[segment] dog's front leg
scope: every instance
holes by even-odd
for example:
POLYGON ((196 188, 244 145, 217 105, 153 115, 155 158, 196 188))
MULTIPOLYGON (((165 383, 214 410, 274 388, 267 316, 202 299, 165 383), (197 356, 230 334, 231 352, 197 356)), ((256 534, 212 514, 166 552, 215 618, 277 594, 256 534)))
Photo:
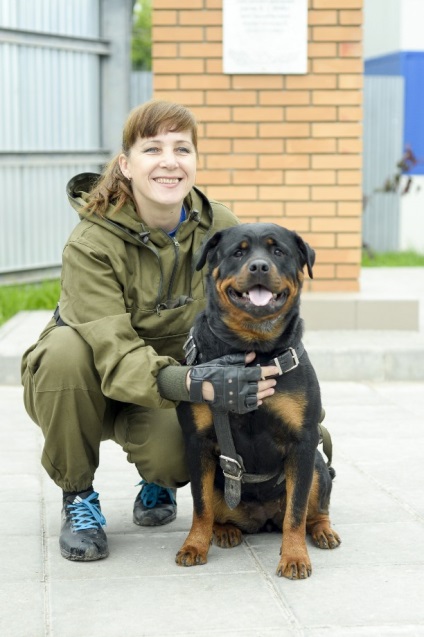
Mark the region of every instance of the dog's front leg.
POLYGON ((191 488, 193 499, 193 519, 191 529, 186 540, 176 556, 176 563, 182 566, 204 565, 207 561, 207 556, 212 539, 214 518, 213 501, 214 480, 216 464, 216 460, 208 454, 202 441, 198 439, 195 443, 191 442, 187 455, 191 479, 191 488))
POLYGON ((293 579, 304 579, 310 576, 312 572, 312 568, 306 545, 306 520, 308 499, 312 481, 314 451, 309 448, 305 449, 305 445, 299 445, 296 451, 288 457, 285 464, 286 474, 286 509, 283 524, 283 534, 280 561, 277 568, 277 575, 293 579))

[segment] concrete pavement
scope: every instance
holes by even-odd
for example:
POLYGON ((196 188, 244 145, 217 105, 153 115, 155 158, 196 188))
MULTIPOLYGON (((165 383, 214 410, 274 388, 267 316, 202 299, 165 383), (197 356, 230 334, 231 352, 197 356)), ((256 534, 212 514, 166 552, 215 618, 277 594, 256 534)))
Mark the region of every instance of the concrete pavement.
MULTIPOLYGON (((102 444, 100 465, 94 486, 100 494, 110 548, 110 558, 94 563, 72 563, 61 558, 58 546, 60 523, 61 493, 40 467, 42 434, 25 413, 18 381, 6 384, 4 360, 13 358, 39 330, 46 317, 36 314, 27 323, 27 335, 8 324, 0 332, 0 406, 3 416, 0 431, 0 569, 0 636, 5 637, 210 637, 222 636, 265 637, 382 637, 424 636, 424 384, 423 380, 396 382, 367 375, 368 363, 357 348, 358 342, 384 359, 391 352, 392 334, 342 332, 346 366, 353 355, 356 375, 363 369, 363 378, 320 379, 327 425, 332 434, 336 472, 331 509, 332 524, 342 538, 342 545, 334 551, 323 551, 308 543, 313 570, 311 579, 293 582, 275 577, 280 543, 279 534, 246 535, 241 546, 226 551, 212 546, 207 566, 179 568, 173 560, 190 527, 192 506, 189 486, 178 492, 178 519, 166 527, 145 529, 132 524, 132 506, 137 490, 138 476, 119 447, 110 441, 102 444)), ((327 366, 331 366, 338 339, 322 332, 316 339, 325 343, 327 366)), ((412 354, 423 337, 421 302, 420 331, 400 333, 412 354)), ((407 291, 404 272, 396 282, 412 298, 424 298, 416 278, 416 289, 407 291)), ((414 364, 421 365, 420 355, 415 353, 414 364)), ((375 286, 382 293, 383 278, 375 286)), ((390 286, 397 277, 391 272, 390 286)))
POLYGON ((212 546, 207 565, 189 568, 178 567, 173 560, 191 524, 191 498, 188 486, 178 492, 178 520, 162 528, 143 529, 132 524, 132 506, 138 477, 118 446, 110 442, 102 444, 100 468, 94 486, 100 493, 111 553, 108 559, 92 563, 72 563, 61 558, 58 546, 61 493, 40 468, 41 434, 23 410, 20 387, 0 387, 0 405, 3 416, 0 434, 1 511, 0 532, 0 636, 6 637, 208 637, 238 635, 245 637, 304 637, 424 636, 424 479, 423 464, 424 434, 424 383, 390 383, 322 382, 322 391, 334 447, 334 464, 337 474, 334 484, 331 514, 333 525, 342 538, 342 545, 334 551, 321 550, 308 543, 313 567, 312 577, 305 581, 291 581, 275 577, 280 541, 278 533, 246 536, 241 547, 224 550, 212 546))

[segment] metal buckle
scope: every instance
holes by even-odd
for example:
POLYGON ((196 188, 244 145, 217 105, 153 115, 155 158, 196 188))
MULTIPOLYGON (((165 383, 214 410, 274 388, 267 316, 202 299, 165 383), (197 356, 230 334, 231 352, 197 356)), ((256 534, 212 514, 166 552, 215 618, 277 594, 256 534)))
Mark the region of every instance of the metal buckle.
POLYGON ((281 367, 281 365, 279 361, 279 357, 274 357, 273 361, 275 365, 279 370, 279 375, 283 375, 283 374, 293 370, 294 369, 299 365, 299 360, 296 352, 294 348, 291 347, 285 350, 291 354, 293 363, 291 367, 283 371, 281 367))
POLYGON ((236 460, 232 458, 226 456, 220 455, 220 465, 226 478, 233 479, 240 481, 244 472, 242 465, 236 460))

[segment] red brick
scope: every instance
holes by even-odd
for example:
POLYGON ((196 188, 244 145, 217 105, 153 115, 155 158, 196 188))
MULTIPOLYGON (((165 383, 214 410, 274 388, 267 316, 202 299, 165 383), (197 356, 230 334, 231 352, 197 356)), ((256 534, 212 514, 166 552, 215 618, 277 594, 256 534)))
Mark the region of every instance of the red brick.
POLYGON ((361 28, 356 26, 317 26, 313 28, 313 41, 330 41, 340 42, 353 41, 361 41, 361 28))
POLYGON ((362 196, 361 189, 357 187, 351 186, 313 186, 311 199, 315 201, 324 200, 342 201, 345 200, 361 200, 362 196))
MULTIPOLYGON (((336 214, 336 202, 321 202, 303 201, 305 202, 288 202, 286 205, 286 214, 290 216, 327 217, 334 217, 336 214)), ((331 221, 327 221, 328 225, 327 232, 331 227, 331 221)))
POLYGON ((282 123, 278 124, 274 123, 259 123, 259 136, 265 138, 269 137, 273 138, 280 137, 284 139, 300 137, 310 137, 310 125, 303 123, 282 123))
POLYGON ((179 13, 179 25, 197 25, 202 26, 213 25, 217 25, 221 26, 222 22, 222 11, 211 11, 213 10, 206 11, 192 11, 181 10, 179 13))
POLYGON ((268 155, 261 155, 258 157, 260 169, 274 169, 278 168, 285 169, 293 168, 302 169, 306 169, 310 167, 310 159, 309 155, 303 154, 296 155, 292 154, 277 155, 272 154, 268 155))
POLYGON ((314 106, 304 107, 286 107, 286 121, 308 121, 312 122, 321 121, 334 121, 336 118, 336 108, 327 106, 325 107, 314 106))
POLYGON ((270 184, 274 185, 283 184, 283 171, 273 170, 234 170, 233 173, 233 183, 238 185, 245 184, 252 184, 259 185, 270 184))

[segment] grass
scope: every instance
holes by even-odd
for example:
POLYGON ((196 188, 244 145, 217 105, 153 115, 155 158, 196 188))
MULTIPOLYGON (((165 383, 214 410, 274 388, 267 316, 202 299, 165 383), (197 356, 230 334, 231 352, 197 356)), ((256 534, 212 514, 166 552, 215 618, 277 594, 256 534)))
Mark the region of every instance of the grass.
POLYGON ((53 311, 59 298, 60 288, 60 284, 59 280, 51 280, 32 284, 10 285, 0 286, 0 325, 4 323, 19 311, 30 310, 45 309, 53 311))
POLYGON ((375 253, 369 252, 364 250, 362 256, 362 267, 424 267, 424 254, 420 254, 414 251, 395 252, 375 253))
MULTIPOLYGON (((27 310, 46 309, 53 311, 59 298, 60 288, 60 283, 58 279, 32 284, 10 285, 0 286, 0 326, 4 323, 19 311, 27 310)), ((424 254, 420 254, 414 251, 378 253, 374 253, 364 250, 362 257, 362 267, 424 267, 424 254)))

